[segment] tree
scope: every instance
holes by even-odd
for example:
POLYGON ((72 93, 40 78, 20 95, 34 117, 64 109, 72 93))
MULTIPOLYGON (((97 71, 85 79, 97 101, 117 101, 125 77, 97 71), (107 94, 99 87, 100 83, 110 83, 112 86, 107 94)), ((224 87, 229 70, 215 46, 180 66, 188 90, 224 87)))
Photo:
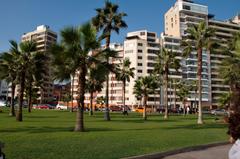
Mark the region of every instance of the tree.
POLYGON ((223 60, 220 67, 219 68, 219 76, 224 79, 224 83, 229 85, 230 87, 230 109, 234 112, 240 112, 240 105, 239 107, 240 99, 240 55, 240 33, 239 31, 230 42, 226 51, 226 53, 227 51, 229 56, 223 60))
POLYGON ((62 40, 60 44, 53 46, 52 51, 52 59, 54 67, 55 78, 62 79, 70 78, 73 72, 77 72, 78 82, 78 86, 77 113, 76 120, 75 131, 84 131, 84 120, 83 116, 84 106, 84 97, 86 86, 86 82, 87 68, 94 60, 93 54, 90 54, 90 52, 98 48, 99 48, 100 44, 97 40, 97 33, 90 23, 87 23, 79 27, 67 27, 61 30, 61 36, 62 40))
POLYGON ((11 102, 9 115, 11 116, 15 116, 14 102, 15 92, 15 88, 17 83, 18 65, 17 61, 19 54, 18 43, 17 45, 16 41, 10 40, 12 41, 9 41, 11 45, 9 52, 5 52, 0 55, 0 79, 5 79, 9 85, 10 82, 11 86, 11 102))
POLYGON ((33 89, 34 87, 38 87, 42 88, 46 75, 47 77, 47 72, 46 70, 48 69, 49 65, 45 64, 48 59, 48 57, 42 52, 36 52, 34 53, 29 55, 29 62, 28 67, 26 73, 26 95, 28 99, 28 112, 31 112, 32 105, 33 89))
POLYGON ((134 78, 134 72, 135 68, 131 67, 130 69, 131 64, 130 60, 127 58, 125 58, 122 63, 121 66, 121 68, 118 74, 117 75, 117 79, 120 81, 122 81, 123 87, 122 86, 123 94, 123 106, 125 112, 127 109, 125 105, 125 92, 126 82, 130 82, 130 77, 134 78))
POLYGON ((29 69, 33 63, 31 63, 31 59, 34 54, 36 54, 36 49, 37 51, 36 44, 36 43, 32 41, 27 41, 19 44, 19 48, 20 48, 18 53, 19 53, 17 61, 18 65, 18 78, 20 86, 19 97, 19 107, 16 118, 18 122, 19 121, 22 121, 22 113, 23 101, 25 89, 26 76, 29 70, 29 69))
POLYGON ((147 120, 146 107, 147 109, 147 102, 149 95, 149 94, 153 93, 153 89, 154 83, 155 78, 152 76, 144 76, 146 77, 141 77, 141 78, 135 81, 134 90, 134 94, 137 96, 141 95, 142 98, 143 96, 143 104, 144 108, 143 117, 144 120, 147 120))
MULTIPOLYGON (((116 4, 112 3, 106 0, 105 5, 103 8, 97 8, 96 10, 97 14, 96 16, 92 18, 92 23, 99 32, 101 31, 102 33, 100 37, 100 40, 106 39, 106 48, 109 49, 110 42, 111 40, 111 36, 112 32, 116 32, 118 35, 121 28, 125 28, 128 26, 127 25, 123 19, 123 17, 127 16, 127 14, 122 12, 123 13, 119 13, 118 8, 120 7, 116 4)), ((104 115, 105 120, 110 121, 109 106, 109 74, 107 74, 106 77, 106 106, 105 117, 104 115)), ((105 57, 107 58, 107 63, 109 63, 109 57, 105 57)))
POLYGON ((157 55, 156 63, 154 67, 155 71, 156 72, 157 72, 163 77, 164 93, 164 98, 165 112, 164 119, 167 119, 168 117, 168 85, 170 69, 171 68, 175 69, 177 71, 180 67, 180 60, 176 58, 177 56, 177 54, 171 50, 167 50, 166 48, 162 48, 160 52, 157 55))
POLYGON ((185 116, 185 109, 186 111, 185 106, 186 98, 189 96, 191 88, 186 82, 182 81, 179 83, 178 83, 176 87, 178 88, 178 91, 176 93, 183 105, 184 113, 185 116))
POLYGON ((107 71, 105 67, 103 65, 97 64, 99 65, 94 65, 90 67, 87 78, 86 85, 86 89, 90 94, 90 108, 89 115, 92 116, 93 114, 93 93, 95 92, 99 92, 101 91, 103 87, 103 83, 105 80, 105 75, 107 71))
POLYGON ((214 47, 215 43, 212 39, 213 38, 215 34, 215 30, 207 27, 206 22, 202 21, 204 22, 200 22, 198 25, 194 25, 186 30, 187 34, 187 38, 182 41, 181 46, 183 46, 183 55, 186 57, 190 55, 193 50, 196 50, 197 52, 197 56, 198 60, 197 64, 198 66, 197 70, 198 86, 198 97, 199 101, 198 108, 198 119, 197 123, 199 124, 203 124, 202 109, 202 56, 203 50, 210 50, 214 47))

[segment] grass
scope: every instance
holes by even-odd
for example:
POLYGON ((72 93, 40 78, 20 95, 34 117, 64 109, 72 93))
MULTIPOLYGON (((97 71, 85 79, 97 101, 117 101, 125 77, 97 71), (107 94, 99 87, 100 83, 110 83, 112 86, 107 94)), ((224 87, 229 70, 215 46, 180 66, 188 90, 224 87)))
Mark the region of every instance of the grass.
POLYGON ((226 133, 227 129, 225 124, 216 123, 213 116, 205 117, 205 125, 196 125, 196 116, 190 115, 186 117, 180 116, 171 116, 169 120, 163 120, 163 116, 157 114, 149 116, 148 121, 143 121, 140 114, 132 113, 127 116, 117 113, 111 113, 112 121, 108 122, 103 120, 103 113, 98 113, 91 117, 85 114, 85 120, 86 132, 82 133, 77 133, 72 131, 75 123, 75 113, 71 113, 66 111, 44 110, 35 110, 31 113, 24 112, 23 122, 16 122, 14 118, 8 116, 7 110, 0 114, 0 141, 5 143, 4 151, 7 158, 16 159, 76 159, 114 159, 124 157, 170 150, 182 147, 186 147, 221 141, 226 141, 227 137, 226 133))

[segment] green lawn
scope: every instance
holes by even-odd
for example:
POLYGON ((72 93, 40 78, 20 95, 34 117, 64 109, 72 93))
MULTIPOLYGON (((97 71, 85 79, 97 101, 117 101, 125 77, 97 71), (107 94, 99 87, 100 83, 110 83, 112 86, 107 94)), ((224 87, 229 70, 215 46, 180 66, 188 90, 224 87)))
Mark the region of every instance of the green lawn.
POLYGON ((112 121, 108 122, 103 120, 103 113, 98 113, 92 117, 85 115, 85 119, 86 132, 82 133, 72 132, 75 121, 75 113, 71 113, 66 111, 46 110, 35 110, 29 114, 24 112, 24 122, 16 122, 14 118, 8 116, 8 112, 4 109, 4 113, 0 113, 0 141, 5 143, 4 151, 8 159, 106 159, 110 158, 114 159, 129 156, 158 152, 175 149, 177 148, 216 142, 227 140, 226 130, 227 131, 226 125, 215 122, 214 117, 209 116, 205 118, 206 124, 202 126, 196 125, 196 116, 191 115, 186 117, 180 116, 171 116, 169 120, 164 121, 162 116, 157 114, 149 117, 147 121, 143 121, 140 114, 131 113, 128 117, 117 113, 111 113, 112 121))

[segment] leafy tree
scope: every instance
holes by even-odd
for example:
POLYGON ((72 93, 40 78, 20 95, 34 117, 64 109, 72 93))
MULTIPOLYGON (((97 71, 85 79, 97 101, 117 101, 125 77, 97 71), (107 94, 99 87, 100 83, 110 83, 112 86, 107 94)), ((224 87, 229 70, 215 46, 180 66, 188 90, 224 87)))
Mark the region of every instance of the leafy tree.
POLYGON ((123 91, 123 107, 125 112, 127 110, 125 104, 125 92, 126 82, 130 82, 130 77, 134 78, 132 77, 134 77, 134 72, 135 68, 131 67, 130 69, 131 64, 130 60, 127 58, 125 58, 122 63, 121 66, 121 68, 118 74, 117 75, 117 79, 121 81, 122 81, 123 85, 122 89, 123 91))
POLYGON ((142 98, 143 96, 143 104, 144 108, 143 117, 144 120, 147 120, 146 107, 147 109, 147 102, 149 95, 153 93, 154 85, 155 80, 153 76, 144 76, 146 77, 141 77, 141 78, 135 81, 134 90, 134 95, 135 93, 138 97, 140 94, 142 98))
POLYGON ((190 55, 192 51, 196 50, 197 51, 198 65, 197 73, 198 83, 198 97, 199 101, 198 108, 198 119, 197 123, 199 124, 203 124, 202 109, 202 55, 203 51, 210 50, 215 47, 216 47, 215 44, 216 44, 212 39, 215 35, 215 30, 211 28, 208 28, 205 22, 203 22, 205 21, 201 22, 197 25, 194 25, 186 30, 187 34, 187 35, 186 39, 183 40, 181 45, 183 46, 183 55, 186 57, 190 55))
MULTIPOLYGON (((121 12, 123 13, 119 13, 118 9, 119 7, 118 5, 110 2, 111 1, 106 1, 105 4, 106 5, 102 8, 97 8, 96 10, 97 14, 96 16, 92 18, 92 24, 96 27, 97 31, 101 32, 100 40, 106 39, 106 49, 109 49, 110 42, 111 40, 111 36, 112 32, 116 32, 118 35, 121 28, 125 28, 128 26, 127 25, 123 19, 128 14, 121 12)), ((106 109, 104 118, 108 121, 110 120, 109 107, 109 74, 107 74, 106 77, 106 109)), ((109 63, 109 57, 106 57, 107 63, 109 63)))
POLYGON ((164 119, 167 119, 168 117, 168 88, 169 76, 170 68, 177 70, 180 68, 180 60, 176 58, 177 56, 177 54, 171 50, 167 50, 166 48, 162 48, 160 52, 157 55, 156 63, 154 68, 155 70, 155 72, 157 72, 163 77, 164 93, 164 98, 165 112, 164 119))

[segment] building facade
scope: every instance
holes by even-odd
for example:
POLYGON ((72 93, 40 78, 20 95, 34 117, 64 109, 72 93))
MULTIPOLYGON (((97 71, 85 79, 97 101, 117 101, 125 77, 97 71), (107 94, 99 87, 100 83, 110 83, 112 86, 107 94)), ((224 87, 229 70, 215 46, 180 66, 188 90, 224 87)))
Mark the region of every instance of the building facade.
MULTIPOLYGON (((53 32, 55 31, 50 30, 50 27, 45 25, 41 25, 36 28, 37 29, 31 32, 25 33, 24 33, 21 38, 22 42, 27 41, 32 41, 36 42, 37 46, 37 51, 47 53, 48 49, 50 49, 51 45, 57 42, 57 33, 53 32)), ((50 77, 51 71, 49 70, 51 69, 47 70, 47 74, 44 81, 43 87, 38 93, 39 95, 38 102, 43 103, 48 102, 53 100, 53 81, 50 77)), ((46 61, 46 63, 49 63, 49 61, 46 61)))

